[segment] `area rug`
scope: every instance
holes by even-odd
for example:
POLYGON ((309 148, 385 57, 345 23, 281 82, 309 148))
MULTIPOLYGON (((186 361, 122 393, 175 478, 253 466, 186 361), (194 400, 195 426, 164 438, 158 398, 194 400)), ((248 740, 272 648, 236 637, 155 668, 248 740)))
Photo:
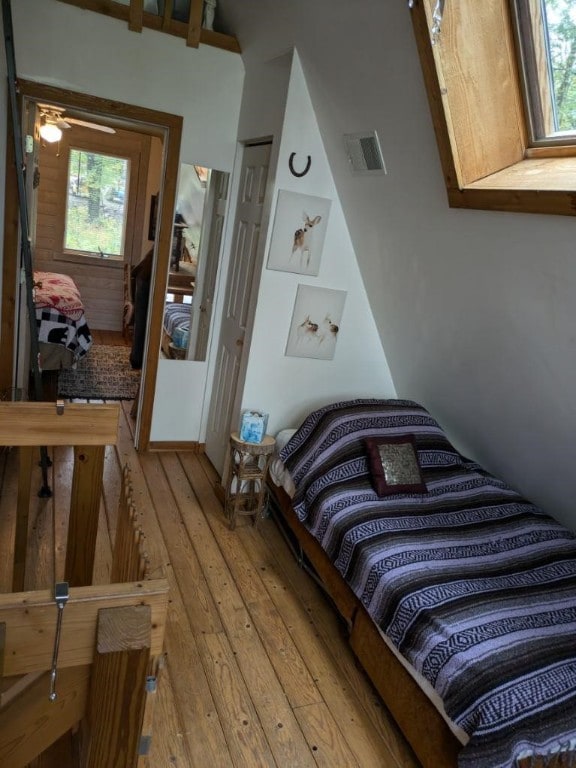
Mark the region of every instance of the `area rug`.
POLYGON ((74 399, 105 400, 131 400, 136 397, 141 371, 132 369, 129 360, 130 348, 126 346, 102 345, 93 345, 87 355, 77 364, 77 368, 63 370, 59 372, 58 393, 59 397, 74 399))

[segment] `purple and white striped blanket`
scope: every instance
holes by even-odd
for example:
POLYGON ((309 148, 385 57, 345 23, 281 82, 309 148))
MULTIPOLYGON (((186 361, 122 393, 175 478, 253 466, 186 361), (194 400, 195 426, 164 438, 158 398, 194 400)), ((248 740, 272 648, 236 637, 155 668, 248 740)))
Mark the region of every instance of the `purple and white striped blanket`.
POLYGON ((447 713, 471 738, 458 757, 461 768, 512 768, 520 757, 576 748, 576 535, 456 451, 430 413, 412 401, 362 399, 329 405, 311 414, 280 454, 295 483, 294 508, 381 629, 441 696, 447 713), (413 434, 427 492, 377 498, 370 481, 364 442, 365 438, 413 434))

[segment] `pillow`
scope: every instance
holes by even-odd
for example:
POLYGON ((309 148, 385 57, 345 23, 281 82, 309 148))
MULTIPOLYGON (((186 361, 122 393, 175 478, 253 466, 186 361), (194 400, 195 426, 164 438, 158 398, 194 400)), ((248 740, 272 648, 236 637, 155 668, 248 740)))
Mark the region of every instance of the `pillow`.
POLYGON ((385 438, 367 438, 365 442, 368 455, 368 464, 372 482, 377 495, 381 497, 399 493, 426 493, 427 489, 419 466, 414 437, 410 435, 385 438))

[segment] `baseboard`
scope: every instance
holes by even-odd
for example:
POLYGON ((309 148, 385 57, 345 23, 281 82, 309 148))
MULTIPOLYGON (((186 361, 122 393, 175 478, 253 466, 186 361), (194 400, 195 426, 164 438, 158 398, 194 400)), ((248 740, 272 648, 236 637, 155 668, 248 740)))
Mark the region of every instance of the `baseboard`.
POLYGON ((199 454, 204 453, 205 448, 205 444, 194 441, 151 441, 148 446, 148 450, 153 451, 190 451, 199 454))

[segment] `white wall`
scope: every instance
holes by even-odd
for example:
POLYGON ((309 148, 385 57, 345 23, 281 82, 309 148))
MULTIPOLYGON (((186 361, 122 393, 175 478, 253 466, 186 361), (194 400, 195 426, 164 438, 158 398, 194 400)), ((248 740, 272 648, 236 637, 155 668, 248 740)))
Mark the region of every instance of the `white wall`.
POLYGON ((458 445, 576 530, 576 509, 573 502, 576 479, 573 467, 576 408, 572 396, 576 388, 576 255, 575 250, 576 218, 453 210, 448 205, 407 2, 328 0, 293 0, 280 6, 261 0, 252 0, 248 8, 231 0, 220 0, 220 13, 239 38, 248 72, 295 45, 299 52, 324 143, 369 298, 399 396, 419 399, 443 424, 458 445), (350 176, 342 144, 343 133, 377 129, 388 169, 388 176, 369 179, 350 176))
MULTIPOLYGON (((263 268, 242 404, 242 408, 258 408, 270 413, 268 429, 273 433, 284 427, 297 426, 308 410, 333 401, 356 396, 390 397, 395 394, 387 364, 373 318, 319 131, 299 58, 296 52, 293 59, 276 171, 272 207, 274 212, 279 189, 330 199, 331 203, 319 274, 315 277, 263 268), (333 360, 325 360, 284 356, 297 290, 299 284, 347 291, 347 295, 333 360), (298 168, 304 167, 308 154, 312 160, 310 171, 302 178, 292 176, 287 159, 296 151, 298 168)), ((273 227, 269 227, 265 252, 267 257, 273 227)), ((249 88, 251 74, 247 72, 247 84, 249 88)))
MULTIPOLYGON (((17 72, 20 77, 131 104, 182 115, 184 119, 181 152, 181 162, 193 162, 226 171, 232 171, 236 150, 236 138, 244 72, 241 56, 207 46, 196 49, 188 48, 183 40, 162 33, 144 29, 141 34, 130 32, 123 22, 52 0, 18 0, 12 3, 17 72)), ((187 361, 160 361, 152 425, 151 440, 197 440, 199 436, 201 407, 206 382, 207 364, 187 361)), ((5 125, 0 126, 0 196, 4 190, 5 125)), ((5 114, 5 99, 2 99, 0 113, 5 114)))

